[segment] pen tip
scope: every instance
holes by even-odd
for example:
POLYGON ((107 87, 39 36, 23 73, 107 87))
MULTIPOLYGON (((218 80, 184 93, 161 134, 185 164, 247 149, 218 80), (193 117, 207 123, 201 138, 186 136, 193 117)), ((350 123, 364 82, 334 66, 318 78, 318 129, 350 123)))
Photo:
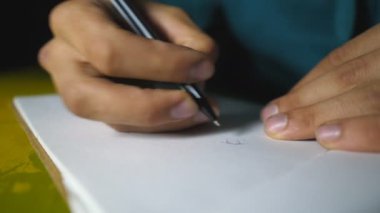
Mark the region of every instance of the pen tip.
POLYGON ((220 126, 222 125, 216 120, 213 121, 213 122, 215 126, 221 127, 220 126))

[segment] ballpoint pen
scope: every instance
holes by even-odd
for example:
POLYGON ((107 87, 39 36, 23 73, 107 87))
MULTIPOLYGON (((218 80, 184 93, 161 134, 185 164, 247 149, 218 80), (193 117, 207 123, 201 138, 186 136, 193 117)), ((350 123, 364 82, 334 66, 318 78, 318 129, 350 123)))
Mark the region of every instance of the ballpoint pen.
MULTIPOLYGON (((134 4, 133 0, 111 0, 111 2, 114 7, 123 20, 127 22, 129 27, 132 31, 138 35, 142 36, 149 39, 159 39, 158 34, 154 33, 152 29, 145 21, 141 16, 141 15, 134 4)), ((205 96, 196 84, 178 84, 178 88, 182 89, 188 93, 196 103, 201 111, 217 126, 221 126, 216 115, 205 96)))

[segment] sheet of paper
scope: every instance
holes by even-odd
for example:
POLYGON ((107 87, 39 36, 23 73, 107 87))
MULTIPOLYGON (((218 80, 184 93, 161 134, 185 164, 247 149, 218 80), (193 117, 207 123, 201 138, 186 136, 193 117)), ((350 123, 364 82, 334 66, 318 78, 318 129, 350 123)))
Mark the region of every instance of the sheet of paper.
POLYGON ((64 184, 69 194, 70 205, 74 212, 122 212, 147 213, 190 212, 205 213, 216 212, 220 213, 283 212, 301 213, 308 212, 380 212, 380 155, 332 151, 328 151, 322 148, 315 142, 288 142, 271 140, 265 136, 258 118, 259 107, 249 103, 220 97, 222 111, 221 128, 209 125, 177 133, 163 134, 118 133, 102 123, 79 118, 71 114, 63 105, 59 97, 53 96, 21 97, 15 99, 15 106, 25 121, 62 174, 64 184))

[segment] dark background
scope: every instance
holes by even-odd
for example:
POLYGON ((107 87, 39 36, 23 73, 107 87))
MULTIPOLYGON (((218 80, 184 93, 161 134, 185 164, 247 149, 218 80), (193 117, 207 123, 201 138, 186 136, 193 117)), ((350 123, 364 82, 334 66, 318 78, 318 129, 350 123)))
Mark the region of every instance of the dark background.
MULTIPOLYGON (((7 4, 0 7, 0 39, 1 43, 0 64, 0 72, 20 70, 25 67, 38 66, 37 55, 39 50, 52 36, 48 26, 48 20, 49 14, 53 7, 61 2, 61 0, 44 0, 30 1, 25 0, 21 1, 9 1, 7 4)), ((218 92, 228 93, 234 91, 242 95, 253 94, 262 94, 264 93, 249 92, 248 88, 255 88, 261 91, 261 88, 265 87, 269 94, 265 94, 257 99, 267 100, 269 98, 274 97, 279 95, 279 91, 269 91, 268 86, 259 81, 246 78, 246 73, 242 70, 252 70, 252 64, 249 63, 249 58, 242 57, 245 50, 236 40, 232 34, 230 34, 227 25, 224 21, 222 14, 216 14, 217 19, 215 21, 207 31, 216 40, 219 45, 220 54, 217 66, 218 73, 208 84, 209 88, 214 88, 218 92), (224 84, 225 77, 224 73, 228 73, 229 85, 224 84), (239 72, 234 72, 233 77, 229 71, 239 69, 239 72), (236 58, 238 55, 237 60, 229 60, 232 58, 236 58), (256 87, 251 87, 253 83, 256 87)))
POLYGON ((48 26, 48 16, 49 12, 54 6, 60 2, 59 0, 45 0, 29 1, 25 0, 19 1, 15 1, 11 0, 1 6, 0 13, 1 26, 0 27, 1 52, 0 59, 0 71, 20 67, 32 66, 37 64, 37 56, 38 50, 51 36, 48 26))

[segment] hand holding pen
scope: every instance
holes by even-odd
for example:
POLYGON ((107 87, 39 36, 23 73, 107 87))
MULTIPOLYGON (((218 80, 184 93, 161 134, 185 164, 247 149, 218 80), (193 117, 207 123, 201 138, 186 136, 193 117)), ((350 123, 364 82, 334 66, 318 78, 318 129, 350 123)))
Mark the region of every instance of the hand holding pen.
MULTIPOLYGON (((143 17, 141 13, 138 9, 136 3, 132 0, 111 0, 111 2, 114 7, 122 20, 123 21, 127 22, 128 25, 125 27, 132 29, 136 34, 144 37, 148 39, 160 39, 158 35, 153 30, 153 29, 143 17)), ((211 120, 216 126, 220 126, 217 116, 202 91, 196 84, 179 83, 178 87, 188 93, 193 99, 198 106, 201 112, 211 120)))
POLYGON ((178 130, 209 121, 209 118, 199 111, 199 106, 189 94, 180 90, 142 89, 134 86, 117 84, 102 77, 128 78, 188 84, 205 81, 213 75, 213 61, 215 49, 213 42, 208 36, 200 31, 181 10, 156 3, 147 3, 144 8, 148 15, 172 43, 147 39, 120 28, 108 15, 103 9, 89 0, 81 1, 66 1, 62 3, 53 10, 50 20, 54 38, 41 49, 39 57, 41 64, 51 75, 58 90, 69 109, 80 116, 104 122, 121 131, 129 131, 152 132, 178 130))

